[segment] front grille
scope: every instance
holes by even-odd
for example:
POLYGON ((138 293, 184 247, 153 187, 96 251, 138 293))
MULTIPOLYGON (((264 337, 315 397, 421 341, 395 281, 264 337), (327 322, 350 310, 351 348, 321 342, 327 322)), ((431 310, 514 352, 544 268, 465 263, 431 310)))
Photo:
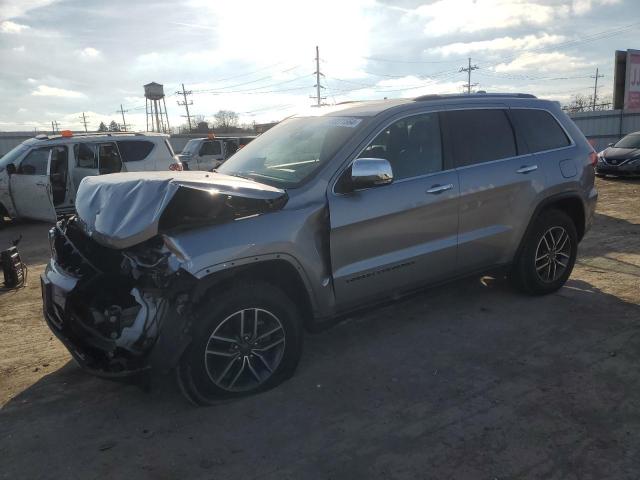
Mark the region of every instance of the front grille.
POLYGON ((70 274, 80 277, 96 273, 110 272, 118 269, 121 263, 122 257, 118 251, 101 246, 82 232, 78 226, 74 218, 73 218, 59 222, 50 234, 51 238, 52 254, 57 264, 70 274))
POLYGON ((618 166, 623 164, 627 162, 629 160, 627 159, 608 159, 605 157, 604 159, 607 164, 614 166, 618 166))

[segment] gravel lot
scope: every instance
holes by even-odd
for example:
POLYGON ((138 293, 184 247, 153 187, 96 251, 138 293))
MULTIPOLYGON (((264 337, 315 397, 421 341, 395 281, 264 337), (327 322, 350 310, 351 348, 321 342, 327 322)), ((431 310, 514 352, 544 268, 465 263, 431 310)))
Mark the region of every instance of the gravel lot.
POLYGON ((599 179, 600 198, 595 225, 581 245, 576 268, 567 286, 555 294, 540 299, 519 295, 503 279, 473 278, 436 289, 350 319, 322 333, 307 336, 302 361, 294 378, 270 392, 216 407, 195 408, 182 399, 171 379, 153 386, 151 393, 135 387, 97 379, 81 372, 42 321, 38 276, 49 253, 45 224, 18 224, 0 231, 0 247, 4 249, 15 236, 24 235, 21 251, 30 268, 29 286, 21 291, 0 294, 0 478, 194 478, 217 479, 453 478, 640 479, 640 180, 599 179))

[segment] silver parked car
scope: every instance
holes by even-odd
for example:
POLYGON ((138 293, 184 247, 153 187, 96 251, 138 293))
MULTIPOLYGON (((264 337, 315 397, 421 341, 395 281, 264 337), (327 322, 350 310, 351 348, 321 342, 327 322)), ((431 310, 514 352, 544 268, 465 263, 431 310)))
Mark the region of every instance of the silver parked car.
POLYGON ((260 391, 275 386, 293 374, 301 354, 303 330, 315 328, 340 314, 436 283, 502 267, 522 291, 544 295, 560 288, 572 272, 579 242, 592 223, 597 195, 594 185, 595 151, 556 103, 525 95, 473 94, 344 104, 312 116, 287 119, 246 146, 214 172, 157 172, 86 177, 77 193, 77 217, 59 223, 49 232, 53 255, 42 278, 45 317, 50 327, 84 368, 103 377, 122 377, 142 372, 175 370, 184 394, 199 404, 260 391))

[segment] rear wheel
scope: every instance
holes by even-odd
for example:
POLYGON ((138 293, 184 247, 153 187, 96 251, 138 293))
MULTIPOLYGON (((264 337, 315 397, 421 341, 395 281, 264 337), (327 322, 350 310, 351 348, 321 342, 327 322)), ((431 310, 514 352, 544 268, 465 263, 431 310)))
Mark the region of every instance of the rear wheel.
POLYGON ((192 344, 184 354, 177 368, 178 382, 183 393, 189 400, 201 405, 210 405, 220 400, 248 395, 272 388, 291 376, 295 370, 301 354, 302 340, 302 323, 296 305, 278 288, 266 283, 255 283, 230 290, 207 301, 199 311, 192 344))
POLYGON ((531 294, 539 295, 551 293, 562 287, 569 277, 574 266, 577 252, 577 235, 575 226, 570 217, 560 210, 549 210, 544 212, 536 219, 514 264, 511 275, 512 280, 519 289, 531 294))

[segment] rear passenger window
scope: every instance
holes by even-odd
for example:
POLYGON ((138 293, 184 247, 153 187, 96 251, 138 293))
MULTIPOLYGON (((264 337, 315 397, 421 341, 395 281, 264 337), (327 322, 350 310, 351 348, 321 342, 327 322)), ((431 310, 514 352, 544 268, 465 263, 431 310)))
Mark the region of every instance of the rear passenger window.
POLYGON ((570 145, 570 142, 562 128, 554 117, 548 112, 543 110, 525 109, 512 109, 511 114, 513 119, 519 136, 523 138, 528 146, 530 153, 539 152, 564 147, 570 145))
POLYGON ((76 159, 76 163, 77 167, 83 168, 87 168, 98 169, 97 158, 95 151, 95 145, 82 143, 80 144, 74 144, 74 155, 76 159))
POLYGON ((138 140, 128 140, 126 141, 118 141, 117 143, 119 151, 124 162, 132 162, 144 160, 151 152, 154 146, 153 142, 138 140))
POLYGON ((381 132, 360 154, 359 158, 383 158, 389 161, 392 167, 394 179, 410 178, 443 170, 443 159, 441 141, 439 117, 438 113, 431 113, 422 115, 413 116, 399 121, 391 125, 381 132))
POLYGON ((461 167, 516 156, 517 152, 513 130, 505 111, 500 109, 472 109, 446 112, 453 144, 456 166, 461 167))
POLYGON ((217 155, 221 154, 221 148, 220 143, 216 141, 217 142, 204 142, 201 148, 199 153, 201 156, 208 155, 217 155))

